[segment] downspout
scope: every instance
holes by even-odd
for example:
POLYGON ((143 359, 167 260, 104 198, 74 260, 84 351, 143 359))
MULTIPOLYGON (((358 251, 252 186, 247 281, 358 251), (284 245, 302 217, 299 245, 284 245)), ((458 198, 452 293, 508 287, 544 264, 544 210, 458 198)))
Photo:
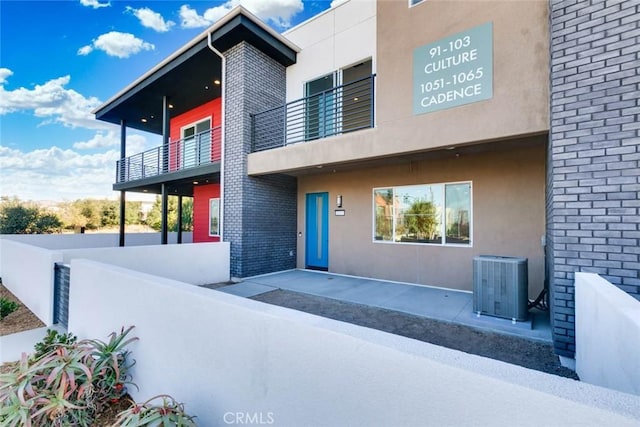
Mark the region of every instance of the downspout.
MULTIPOLYGON (((124 166, 126 162, 126 121, 121 118, 120 141, 120 166, 117 171, 118 175, 115 182, 120 182, 124 181, 124 166)), ((125 247, 125 229, 126 207, 126 190, 120 190, 120 199, 119 214, 120 218, 119 229, 119 247, 125 247)))
POLYGON ((208 32, 208 47, 217 55, 221 58, 221 120, 221 148, 220 171, 220 218, 219 229, 220 241, 224 240, 223 236, 224 228, 224 206, 225 202, 224 193, 224 181, 225 159, 225 136, 226 132, 225 125, 226 120, 225 116, 226 104, 225 106, 226 72, 226 60, 222 53, 215 48, 212 43, 212 33, 208 32))

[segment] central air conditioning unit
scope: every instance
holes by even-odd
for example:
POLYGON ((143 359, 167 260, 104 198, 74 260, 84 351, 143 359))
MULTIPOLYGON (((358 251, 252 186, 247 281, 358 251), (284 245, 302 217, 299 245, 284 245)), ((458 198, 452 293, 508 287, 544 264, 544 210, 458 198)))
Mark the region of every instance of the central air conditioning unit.
POLYGON ((478 256, 473 259, 474 288, 473 299, 475 313, 510 319, 514 322, 527 320, 528 314, 528 275, 527 258, 494 256, 478 256))

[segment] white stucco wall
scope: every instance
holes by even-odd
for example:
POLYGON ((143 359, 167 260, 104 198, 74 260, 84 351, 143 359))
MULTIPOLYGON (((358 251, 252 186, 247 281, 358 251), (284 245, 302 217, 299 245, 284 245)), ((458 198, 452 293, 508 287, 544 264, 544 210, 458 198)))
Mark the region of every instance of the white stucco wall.
POLYGON ((53 319, 54 263, 62 261, 62 253, 7 239, 0 239, 0 256, 1 276, 3 285, 25 304, 37 317, 47 325, 52 325, 53 319))
POLYGON ((376 59, 376 2, 371 0, 350 0, 330 9, 324 13, 287 31, 283 35, 301 48, 301 52, 297 54, 297 63, 287 68, 287 101, 297 100, 304 96, 304 84, 309 81, 323 76, 332 72, 358 63, 365 59, 372 58, 372 71, 375 73, 376 59))
MULTIPOLYGON (((84 234, 38 234, 16 235, 0 235, 0 240, 5 239, 24 243, 48 249, 73 249, 86 248, 109 247, 117 247, 119 244, 119 235, 112 233, 86 233, 84 234)), ((125 246, 153 245, 161 243, 161 237, 160 233, 127 233, 125 236, 125 246)), ((192 243, 192 232, 183 232, 183 243, 192 243)), ((168 243, 176 243, 177 239, 177 233, 168 233, 168 243)))
POLYGON ((180 281, 196 285, 223 282, 230 280, 230 243, 225 242, 188 244, 120 247, 66 250, 61 251, 64 263, 70 263, 74 259, 88 259, 166 278, 180 281))
MULTIPOLYGON (((181 244, 141 246, 111 247, 109 235, 73 235, 71 239, 63 235, 35 236, 16 240, 0 237, 0 275, 3 285, 15 295, 41 320, 49 327, 53 322, 54 266, 56 262, 68 263, 73 259, 84 258, 129 268, 138 271, 150 273, 196 285, 228 281, 230 277, 230 244, 226 242, 214 243, 181 244), (89 243, 104 244, 108 247, 87 248, 81 246, 89 243), (52 248, 81 247, 81 249, 48 249, 47 246, 52 248), (91 236, 88 240, 77 236, 91 236)), ((137 242, 144 242, 149 238, 141 233, 137 242)), ((151 240, 160 235, 150 234, 151 240)))
POLYGON ((160 393, 168 393, 186 404, 187 411, 197 416, 199 426, 219 426, 237 424, 237 414, 278 426, 318 426, 363 425, 371 426, 430 425, 439 426, 496 425, 539 426, 543 425, 632 426, 640 422, 640 400, 609 390, 385 333, 136 272, 85 260, 73 260, 69 329, 82 338, 102 338, 124 326, 135 325, 134 334, 141 339, 130 347, 137 362, 132 371, 134 381, 141 388, 129 390, 135 399, 142 400, 160 393))
POLYGON ((582 381, 622 391, 640 396, 640 302, 595 273, 575 273, 576 370, 582 381))

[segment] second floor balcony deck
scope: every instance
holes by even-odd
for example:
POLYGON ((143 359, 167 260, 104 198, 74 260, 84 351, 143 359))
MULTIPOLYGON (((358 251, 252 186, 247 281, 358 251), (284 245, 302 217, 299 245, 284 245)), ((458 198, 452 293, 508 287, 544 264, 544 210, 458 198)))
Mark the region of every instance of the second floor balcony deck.
POLYGON ((117 161, 116 184, 121 184, 187 170, 219 162, 221 158, 221 128, 218 126, 197 134, 176 141, 172 141, 167 145, 163 145, 125 158, 117 161))
POLYGON ((252 152, 262 151, 346 133, 374 127, 374 82, 375 74, 361 79, 300 99, 275 108, 252 115, 252 152))

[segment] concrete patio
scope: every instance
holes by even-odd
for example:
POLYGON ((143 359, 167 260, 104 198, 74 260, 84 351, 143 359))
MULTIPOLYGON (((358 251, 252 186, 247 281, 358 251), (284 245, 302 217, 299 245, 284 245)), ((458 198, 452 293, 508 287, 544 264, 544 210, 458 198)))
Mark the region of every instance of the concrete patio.
POLYGON ((414 315, 522 337, 543 342, 552 342, 551 331, 548 313, 533 309, 527 321, 514 323, 510 320, 488 316, 479 316, 473 312, 473 293, 418 285, 385 281, 334 274, 309 270, 291 270, 282 272, 246 278, 240 283, 218 288, 219 291, 243 297, 251 297, 278 289, 292 291, 354 303, 397 311, 414 315))

